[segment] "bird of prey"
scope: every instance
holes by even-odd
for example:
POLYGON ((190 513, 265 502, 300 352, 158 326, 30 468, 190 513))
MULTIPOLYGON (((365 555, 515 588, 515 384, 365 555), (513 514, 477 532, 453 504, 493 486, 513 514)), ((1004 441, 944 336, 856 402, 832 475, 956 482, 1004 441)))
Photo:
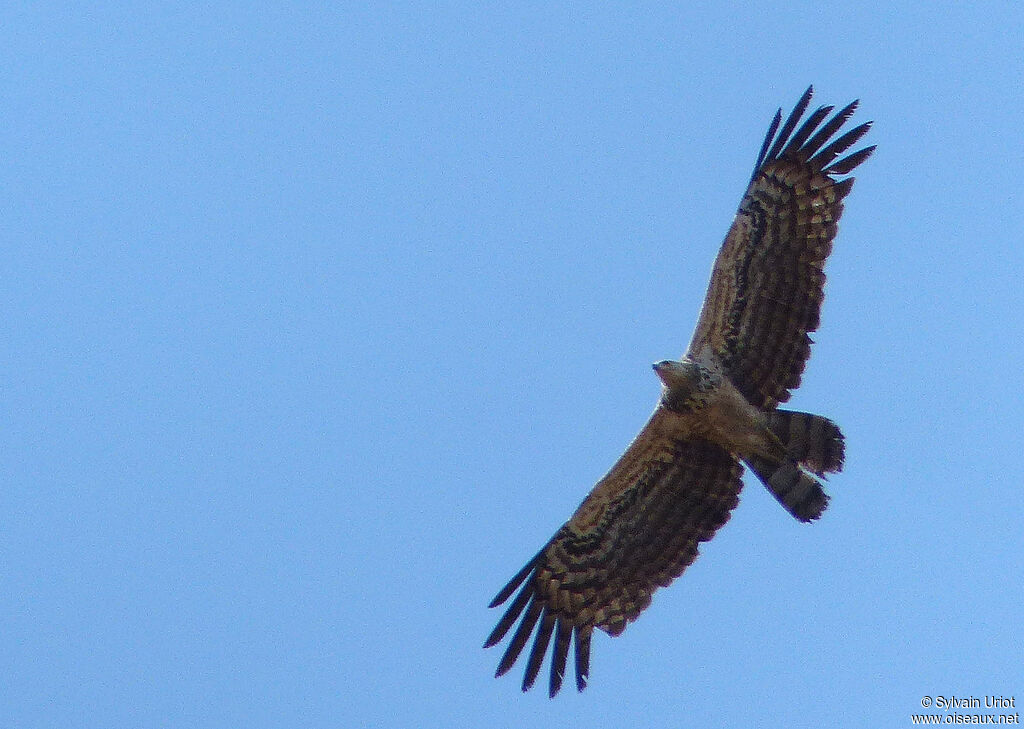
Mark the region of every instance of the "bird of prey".
POLYGON ((526 691, 534 684, 553 636, 549 691, 552 698, 561 687, 570 645, 573 641, 577 689, 587 685, 591 639, 596 627, 615 637, 650 604, 654 591, 671 583, 697 558, 699 542, 711 539, 737 505, 744 463, 793 517, 806 523, 820 517, 828 502, 820 479, 843 468, 844 438, 835 423, 819 415, 776 409, 799 384, 812 341, 808 334, 817 329, 825 279, 823 270, 853 178, 845 176, 872 155, 874 145, 843 156, 870 129, 870 121, 836 136, 858 106, 856 100, 832 115, 833 106, 820 106, 801 124, 814 88, 808 88, 784 123, 779 109, 763 141, 751 179, 714 265, 706 298, 687 352, 679 361, 667 360, 652 365, 663 386, 654 414, 609 473, 597 483, 565 525, 497 594, 490 607, 501 605, 520 589, 484 645, 497 645, 519 620, 495 674, 500 677, 511 668, 536 629, 521 688, 526 691))

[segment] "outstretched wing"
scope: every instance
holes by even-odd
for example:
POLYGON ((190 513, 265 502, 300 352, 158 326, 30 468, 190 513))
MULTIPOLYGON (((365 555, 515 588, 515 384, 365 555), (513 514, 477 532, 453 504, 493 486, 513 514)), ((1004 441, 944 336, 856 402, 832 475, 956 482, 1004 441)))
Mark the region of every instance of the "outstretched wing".
POLYGON ((575 671, 578 690, 585 688, 589 669, 590 640, 595 626, 616 636, 650 604, 652 592, 676 579, 697 556, 699 542, 710 539, 729 517, 739 498, 742 467, 725 449, 706 441, 681 438, 678 417, 659 408, 610 473, 599 482, 559 533, 498 593, 490 607, 501 605, 521 586, 518 594, 485 643, 485 648, 500 642, 519 617, 523 616, 497 668, 498 677, 509 671, 537 627, 522 686, 524 692, 531 687, 542 665, 550 640, 554 636, 549 689, 552 697, 560 690, 571 640, 575 642, 575 671))
POLYGON ((857 107, 856 100, 825 121, 834 107, 819 107, 796 129, 814 91, 809 87, 780 130, 781 112, 777 113, 763 144, 752 178, 714 266, 710 285, 688 353, 693 358, 709 346, 734 385, 756 406, 772 407, 789 399, 789 390, 798 386, 812 342, 807 333, 817 329, 825 279, 823 267, 831 249, 843 207, 842 200, 852 189, 853 177, 838 181, 834 178, 850 172, 871 155, 874 145, 836 160, 870 129, 869 121, 832 140, 857 107))

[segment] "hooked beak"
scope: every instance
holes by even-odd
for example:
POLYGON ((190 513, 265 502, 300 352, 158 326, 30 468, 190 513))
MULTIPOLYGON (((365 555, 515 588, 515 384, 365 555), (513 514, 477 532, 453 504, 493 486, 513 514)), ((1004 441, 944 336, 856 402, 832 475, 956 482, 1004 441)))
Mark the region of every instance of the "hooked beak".
POLYGON ((652 364, 652 368, 666 386, 669 384, 668 377, 671 371, 670 366, 671 363, 663 360, 652 364))

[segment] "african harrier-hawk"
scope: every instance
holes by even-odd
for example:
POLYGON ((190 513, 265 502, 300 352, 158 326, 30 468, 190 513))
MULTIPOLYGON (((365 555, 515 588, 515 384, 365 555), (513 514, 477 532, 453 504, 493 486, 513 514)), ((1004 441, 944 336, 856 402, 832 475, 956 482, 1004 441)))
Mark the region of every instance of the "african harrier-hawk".
POLYGON ((490 607, 501 605, 523 585, 485 644, 486 648, 500 642, 519 617, 523 616, 497 668, 498 677, 510 670, 536 628, 522 686, 524 691, 532 686, 554 635, 549 690, 552 697, 561 687, 571 641, 575 641, 576 686, 582 691, 588 680, 590 644, 594 627, 616 636, 650 604, 653 591, 677 578, 697 556, 699 542, 711 539, 737 505, 744 462, 793 516, 804 523, 819 518, 829 501, 819 478, 842 468, 845 442, 838 426, 822 416, 775 409, 799 385, 812 340, 807 333, 817 329, 825 279, 823 270, 853 178, 838 180, 872 155, 873 145, 836 160, 868 131, 870 123, 862 124, 832 140, 857 107, 856 100, 829 118, 833 106, 819 107, 798 127, 813 93, 809 87, 780 129, 781 109, 768 130, 750 182, 715 263, 701 315, 687 353, 680 361, 662 361, 653 366, 664 387, 651 419, 611 470, 594 488, 565 525, 495 597, 490 607))

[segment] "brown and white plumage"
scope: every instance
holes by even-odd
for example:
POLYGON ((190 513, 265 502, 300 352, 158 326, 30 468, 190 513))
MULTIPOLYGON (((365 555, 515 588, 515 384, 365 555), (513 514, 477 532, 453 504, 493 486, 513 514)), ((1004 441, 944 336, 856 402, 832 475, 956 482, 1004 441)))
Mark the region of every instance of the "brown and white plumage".
POLYGON ((561 686, 572 642, 577 688, 582 691, 588 681, 590 645, 594 627, 616 636, 649 605, 654 591, 677 578, 697 556, 699 543, 710 539, 727 520, 738 501, 744 461, 788 511, 803 522, 818 518, 828 502, 818 478, 842 468, 843 440, 840 430, 825 417, 775 409, 799 384, 823 298, 824 267, 852 179, 835 180, 867 159, 874 146, 837 159, 865 134, 871 124, 863 124, 832 140, 856 107, 856 101, 829 118, 833 107, 820 107, 799 125, 813 92, 808 89, 780 130, 781 112, 777 114, 765 139, 749 186, 713 268, 707 296, 687 355, 679 362, 663 362, 654 366, 664 385, 661 399, 650 420, 623 455, 553 538, 496 596, 490 607, 499 606, 519 591, 484 646, 497 645, 517 624, 496 673, 507 673, 534 635, 522 686, 524 691, 533 685, 553 639, 548 693, 553 697, 561 686))
POLYGON ((812 344, 808 333, 817 329, 825 279, 822 269, 831 250, 844 200, 852 188, 853 178, 837 182, 832 177, 852 170, 874 152, 873 145, 836 161, 870 129, 870 122, 859 125, 830 143, 830 138, 855 111, 858 101, 851 103, 818 128, 834 107, 821 106, 793 133, 813 94, 809 87, 777 135, 781 112, 777 113, 764 142, 752 179, 716 260, 705 302, 688 353, 692 357, 708 346, 721 361, 734 385, 756 406, 772 407, 789 399, 789 390, 798 386, 812 344))

